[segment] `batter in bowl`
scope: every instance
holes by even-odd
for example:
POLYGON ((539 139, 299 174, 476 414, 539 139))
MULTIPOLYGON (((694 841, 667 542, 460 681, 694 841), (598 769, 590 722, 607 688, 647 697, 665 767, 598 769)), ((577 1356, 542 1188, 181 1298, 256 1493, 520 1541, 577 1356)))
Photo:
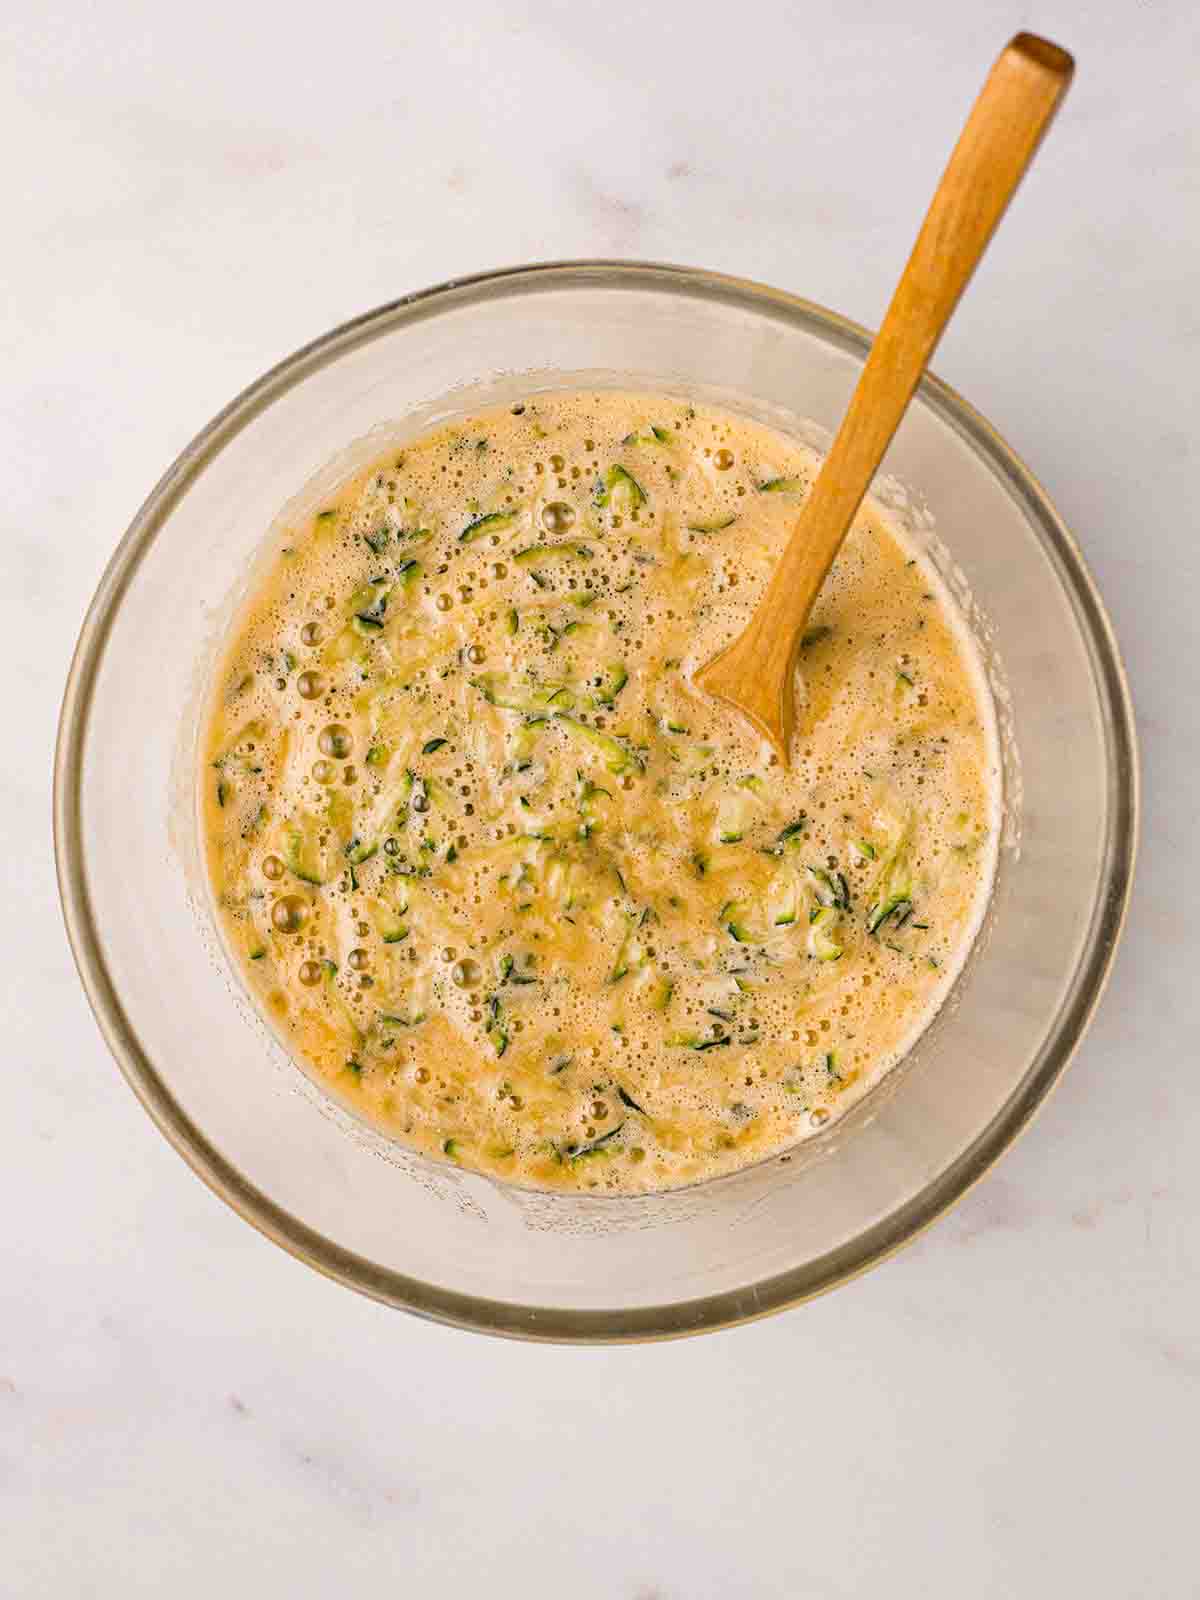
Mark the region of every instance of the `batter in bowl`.
POLYGON ((436 430, 378 461, 286 534, 224 654, 204 734, 201 801, 211 880, 223 930, 247 981, 303 1063, 370 1120, 417 1149, 527 1185, 635 1193, 703 1180, 795 1145, 852 1106, 898 1061, 938 1009, 969 949, 991 886, 999 804, 999 765, 989 700, 965 633, 933 572, 868 502, 817 601, 801 657, 797 734, 787 770, 740 719, 691 687, 691 674, 745 626, 819 463, 812 451, 757 423, 663 394, 549 393, 436 430))

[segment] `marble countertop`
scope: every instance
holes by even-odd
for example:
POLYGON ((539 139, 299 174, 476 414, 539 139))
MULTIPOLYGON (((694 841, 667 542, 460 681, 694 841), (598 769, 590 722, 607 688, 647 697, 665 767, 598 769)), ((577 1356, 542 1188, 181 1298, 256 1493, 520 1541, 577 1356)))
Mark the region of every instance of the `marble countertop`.
POLYGON ((268 3, 155 6, 143 0, 10 0, 2 27, 0 141, 7 155, 0 573, 12 604, 2 652, 10 702, 0 820, 6 891, 0 1092, 0 1593, 15 1597, 396 1594, 646 1600, 783 1596, 1194 1596, 1195 1427, 1200 1420, 1200 1064, 1196 666, 1200 198, 1199 27, 1190 6, 1050 0, 1036 13, 995 0, 799 8, 758 0, 721 12, 668 0, 640 9, 545 0, 413 9, 349 0, 335 11, 268 3), (59 696, 80 617, 117 538, 165 464, 230 396, 286 352, 355 312, 451 275, 530 258, 611 255, 693 262, 773 282, 875 324, 965 109, 994 51, 1017 26, 1036 26, 1078 52, 1077 86, 936 362, 1031 463, 1080 539, 1113 614, 1138 701, 1145 774, 1144 848, 1128 929, 1109 990, 1075 1065, 1029 1134, 960 1206, 897 1258, 819 1302, 749 1328, 673 1345, 587 1351, 502 1344, 420 1323, 328 1283, 256 1235, 201 1185, 152 1128, 108 1057, 81 994, 59 920, 49 829, 51 755, 59 696))

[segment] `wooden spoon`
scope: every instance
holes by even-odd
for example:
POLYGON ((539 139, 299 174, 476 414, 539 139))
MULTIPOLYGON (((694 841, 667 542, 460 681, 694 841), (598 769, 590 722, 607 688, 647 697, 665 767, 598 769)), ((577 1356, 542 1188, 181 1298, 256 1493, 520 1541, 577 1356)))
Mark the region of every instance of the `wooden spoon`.
POLYGON ((788 764, 793 726, 795 673, 800 644, 811 607, 944 329, 1072 80, 1072 56, 1046 40, 1022 32, 1001 52, 973 108, 944 173, 835 440, 801 512, 787 546, 746 630, 696 674, 695 683, 745 716, 788 764))

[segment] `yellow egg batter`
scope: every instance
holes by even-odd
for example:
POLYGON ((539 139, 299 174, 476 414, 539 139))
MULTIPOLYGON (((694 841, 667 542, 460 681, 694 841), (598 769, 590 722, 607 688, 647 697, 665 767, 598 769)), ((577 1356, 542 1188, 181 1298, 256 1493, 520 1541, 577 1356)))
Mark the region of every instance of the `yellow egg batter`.
POLYGON ((967 642, 936 577, 868 502, 818 599, 801 653, 797 730, 789 769, 736 716, 692 688, 692 673, 745 625, 819 463, 811 451, 756 423, 662 394, 550 393, 440 429, 375 463, 287 535, 231 638, 212 697, 200 766, 209 869, 223 928, 248 983, 304 1061, 368 1118, 423 1151, 530 1185, 632 1192, 696 1182, 784 1149, 827 1124, 880 1080, 932 1017, 965 957, 991 886, 999 770, 990 707, 967 642))

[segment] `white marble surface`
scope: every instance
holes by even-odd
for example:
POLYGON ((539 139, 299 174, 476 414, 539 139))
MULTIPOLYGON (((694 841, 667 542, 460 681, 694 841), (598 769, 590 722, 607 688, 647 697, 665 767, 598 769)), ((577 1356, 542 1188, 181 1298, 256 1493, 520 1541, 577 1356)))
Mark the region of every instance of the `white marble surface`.
POLYGON ((1200 216, 1196 12, 1184 3, 871 3, 612 6, 587 0, 416 8, 349 0, 337 7, 9 0, 0 23, 0 143, 6 163, 2 322, 4 671, 9 697, 0 824, 4 877, 0 1211, 0 1593, 6 1597, 401 1594, 633 1600, 781 1596, 1196 1595, 1194 1435, 1200 1409, 1196 618, 1200 216), (505 1345, 420 1324, 325 1282, 253 1233, 206 1191, 152 1129, 107 1056, 81 995, 59 923, 47 820, 56 708, 75 631, 103 564, 146 490, 200 424, 268 364, 338 319, 449 275, 528 258, 621 254, 702 263, 789 287, 875 322, 953 134, 992 52, 1016 26, 1036 25, 1078 51, 1077 88, 936 363, 1028 458, 1077 532, 1110 604, 1139 702, 1146 785, 1144 848, 1130 925, 1107 998, 1072 1071, 1029 1135, 955 1212, 892 1262, 818 1303, 747 1329, 672 1346, 586 1351, 505 1345))

